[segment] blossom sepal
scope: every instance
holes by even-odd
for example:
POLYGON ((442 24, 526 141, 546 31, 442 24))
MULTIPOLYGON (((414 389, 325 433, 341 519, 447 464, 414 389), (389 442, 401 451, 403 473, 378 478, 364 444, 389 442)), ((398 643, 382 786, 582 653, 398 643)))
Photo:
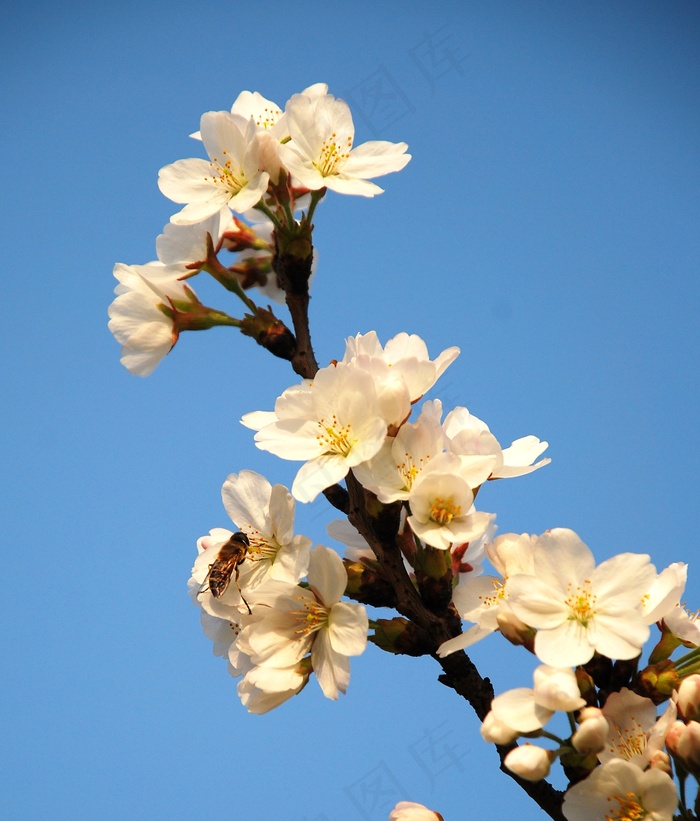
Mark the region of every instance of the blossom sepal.
POLYGON ((239 325, 242 333, 255 339, 257 343, 279 358, 291 361, 297 351, 296 340, 291 330, 268 309, 257 307, 254 314, 245 314, 239 325))
POLYGON ((672 695, 673 691, 679 689, 681 678, 671 660, 666 660, 655 664, 649 665, 637 675, 634 686, 636 692, 650 699, 657 705, 663 703, 672 695))
POLYGON ((184 291, 188 298, 184 300, 168 298, 168 305, 162 303, 158 306, 162 313, 173 321, 173 330, 175 338, 183 331, 205 330, 218 326, 239 326, 239 321, 225 313, 205 306, 199 301, 192 290, 184 285, 184 291))
POLYGON ((394 589, 384 576, 379 562, 368 559, 363 559, 359 561, 352 561, 348 559, 343 559, 348 578, 345 595, 363 604, 378 607, 396 607, 397 601, 394 589))

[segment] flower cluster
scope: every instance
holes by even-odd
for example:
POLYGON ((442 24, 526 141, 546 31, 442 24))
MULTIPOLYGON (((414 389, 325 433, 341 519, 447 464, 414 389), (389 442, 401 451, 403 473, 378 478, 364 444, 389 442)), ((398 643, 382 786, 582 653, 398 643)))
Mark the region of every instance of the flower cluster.
POLYGON ((188 589, 194 601, 201 609, 204 629, 214 642, 214 653, 228 657, 230 674, 243 677, 237 690, 243 703, 252 713, 266 713, 300 691, 314 672, 325 696, 336 699, 349 683, 349 656, 361 654, 366 647, 368 622, 363 605, 341 601, 348 578, 341 559, 334 551, 319 545, 312 550, 309 538, 294 534, 294 500, 283 485, 273 486, 253 470, 230 475, 222 487, 223 505, 240 530, 236 533, 218 527, 197 541, 198 555, 193 567, 188 589), (240 552, 232 553, 229 548, 233 539, 241 546, 240 552), (224 583, 213 585, 212 580, 224 576, 224 583))
POLYGON ((487 555, 501 576, 464 577, 454 591, 454 602, 464 619, 475 622, 474 628, 444 644, 439 651, 446 656, 499 629, 512 643, 526 646, 543 662, 534 673, 534 687, 513 689, 496 697, 482 725, 482 736, 489 742, 510 746, 519 736, 542 736, 559 741, 558 749, 546 749, 528 742, 510 750, 504 764, 522 778, 535 781, 546 777, 555 758, 584 775, 566 793, 563 811, 569 821, 608 818, 613 806, 615 818, 650 818, 671 821, 680 799, 672 776, 671 758, 683 773, 700 772, 695 718, 700 714, 700 675, 692 674, 700 663, 695 622, 679 604, 685 584, 686 566, 676 562, 658 574, 646 554, 620 554, 596 566, 591 552, 574 532, 560 527, 539 536, 505 534, 484 548, 487 555), (650 657, 650 666, 637 673, 637 660, 655 622, 663 635, 650 657), (543 729, 558 711, 569 713, 572 734, 563 738, 543 729), (670 663, 667 656, 681 643, 694 648, 686 658, 670 663), (608 690, 613 660, 620 680, 632 685, 608 690), (656 704, 673 697, 658 718, 656 704))
POLYGON ((255 317, 256 306, 243 292, 253 287, 272 300, 283 303, 286 294, 274 269, 274 229, 292 239, 307 227, 315 208, 327 189, 344 194, 372 197, 383 192, 371 179, 403 169, 410 159, 406 143, 371 141, 354 146, 354 123, 347 103, 329 94, 327 85, 319 82, 292 96, 283 109, 257 92, 242 91, 229 111, 213 111, 202 114, 199 131, 193 134, 209 157, 179 160, 160 169, 157 182, 163 195, 184 207, 173 215, 156 242, 157 261, 143 266, 116 265, 114 273, 119 282, 116 299, 110 309, 110 329, 122 346, 122 362, 131 373, 148 376, 173 346, 182 330, 200 330, 219 325, 232 325, 259 339, 260 328, 250 329, 226 313, 203 306, 185 281, 204 270, 241 298, 255 317), (216 256, 222 249, 237 253, 235 262, 225 267, 216 256))
POLYGON ((546 458, 534 465, 530 463, 548 446, 534 437, 524 437, 503 451, 486 425, 463 408, 456 408, 440 423, 442 406, 439 400, 425 402, 415 423, 409 421, 413 406, 434 384, 460 351, 453 346, 431 361, 424 341, 415 335, 399 334, 382 347, 374 332, 348 339, 343 360, 320 369, 314 378, 288 388, 277 400, 274 411, 248 413, 242 419, 243 424, 256 431, 257 446, 287 460, 306 460, 293 482, 292 493, 298 501, 312 502, 318 494, 346 477, 349 471, 382 503, 405 502, 408 515, 406 525, 424 544, 443 550, 484 537, 494 516, 474 509, 475 496, 485 480, 525 474, 548 463, 546 458))

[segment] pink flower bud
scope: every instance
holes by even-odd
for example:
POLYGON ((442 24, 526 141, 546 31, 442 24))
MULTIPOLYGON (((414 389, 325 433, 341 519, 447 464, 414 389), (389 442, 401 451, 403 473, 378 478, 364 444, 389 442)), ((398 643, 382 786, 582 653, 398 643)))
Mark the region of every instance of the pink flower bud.
POLYGON ((579 728, 572 737, 572 744, 577 751, 585 755, 601 752, 605 748, 609 730, 609 725, 603 713, 599 708, 591 707, 586 707, 579 713, 579 728))
POLYGON ((677 707, 682 716, 687 720, 697 721, 700 716, 700 675, 694 674, 683 679, 678 690, 677 707))
POLYGON ((548 775, 551 763, 549 751, 531 744, 525 744, 510 751, 504 760, 505 766, 517 775, 528 781, 539 781, 548 775))
POLYGON ((650 769, 658 769, 670 776, 673 777, 673 773, 672 769, 670 756, 665 752, 661 750, 657 750, 651 756, 649 764, 650 769))
POLYGON ((666 746, 671 755, 679 761, 685 769, 694 774, 700 773, 700 723, 692 721, 687 724, 677 719, 671 726, 665 737, 666 746))

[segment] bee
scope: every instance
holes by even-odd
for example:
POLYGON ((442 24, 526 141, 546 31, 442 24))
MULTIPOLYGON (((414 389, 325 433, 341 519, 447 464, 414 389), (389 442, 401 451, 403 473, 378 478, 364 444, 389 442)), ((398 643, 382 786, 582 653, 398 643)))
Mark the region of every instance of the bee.
POLYGON ((204 592, 208 589, 214 598, 218 599, 223 596, 233 577, 242 599, 250 614, 251 610, 243 595, 238 581, 239 577, 239 567, 246 557, 250 545, 248 537, 245 533, 238 531, 232 535, 228 541, 221 547, 217 558, 209 567, 209 571, 200 592, 204 592))

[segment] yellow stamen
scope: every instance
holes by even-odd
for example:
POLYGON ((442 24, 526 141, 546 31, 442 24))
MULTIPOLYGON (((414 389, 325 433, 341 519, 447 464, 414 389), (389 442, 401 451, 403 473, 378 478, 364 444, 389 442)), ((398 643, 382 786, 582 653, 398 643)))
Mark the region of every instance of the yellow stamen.
POLYGON ((404 480, 404 490, 410 490, 417 476, 425 467, 430 459, 429 455, 425 457, 420 457, 416 462, 411 454, 407 452, 404 455, 404 461, 397 466, 398 469, 404 480))
POLYGON ((307 638, 310 634, 319 630, 327 624, 328 620, 329 612, 327 608, 315 600, 310 600, 303 597, 297 597, 301 604, 301 609, 292 612, 292 615, 296 616, 297 622, 297 628, 293 633, 300 639, 307 638))
POLYGON ((352 433, 352 426, 348 424, 342 426, 334 413, 329 421, 324 418, 320 419, 318 423, 321 430, 316 437, 320 444, 324 449, 323 454, 338 454, 346 457, 349 453, 355 443, 352 433))
POLYGON ((593 619, 596 613, 597 598, 591 590, 591 584, 590 580, 585 580, 583 586, 578 586, 574 589, 569 585, 567 598, 564 603, 570 608, 570 614, 568 619, 577 621, 584 627, 588 626, 589 621, 593 619))
POLYGON ((336 173, 338 165, 344 163, 349 156, 352 145, 352 136, 346 136, 346 151, 342 151, 341 147, 337 141, 338 134, 334 131, 328 140, 322 142, 320 153, 320 158, 316 165, 318 169, 323 176, 328 176, 336 173))
POLYGON ((638 798, 633 792, 628 792, 623 795, 616 795, 612 796, 607 800, 611 803, 610 811, 605 814, 605 821, 641 821, 647 816, 647 812, 639 802, 638 798), (612 807, 613 802, 617 803, 617 808, 612 807))
POLYGON ((461 516, 461 506, 455 503, 452 497, 444 499, 440 497, 436 497, 433 501, 430 508, 430 518, 434 521, 441 525, 449 524, 453 518, 461 516))
POLYGON ((236 194, 248 183, 244 176, 239 176, 240 170, 235 173, 231 160, 224 156, 228 153, 224 150, 223 152, 224 158, 223 166, 215 156, 209 164, 213 171, 212 177, 205 177, 205 181, 210 181, 215 184, 219 184, 230 190, 232 194, 236 194))

